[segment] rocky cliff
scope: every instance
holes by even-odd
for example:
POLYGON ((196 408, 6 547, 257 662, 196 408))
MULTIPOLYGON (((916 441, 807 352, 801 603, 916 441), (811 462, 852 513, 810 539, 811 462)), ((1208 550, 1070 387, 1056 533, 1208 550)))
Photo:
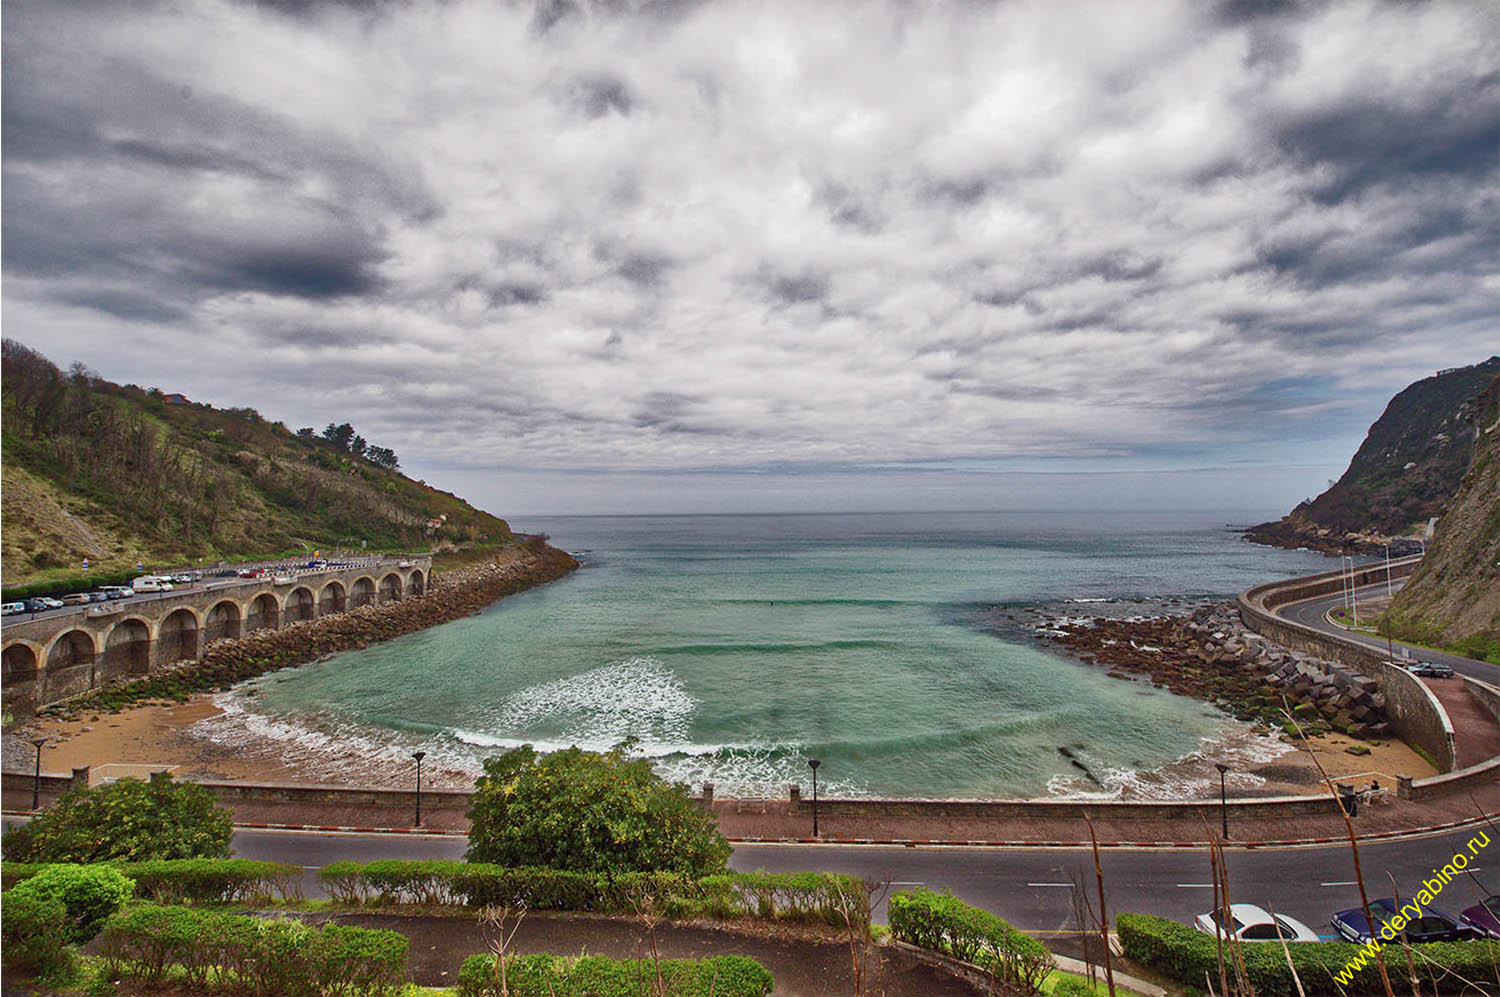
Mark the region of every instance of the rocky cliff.
MULTIPOLYGON (((1481 422, 1479 395, 1500 372, 1500 355, 1479 364, 1442 371, 1407 387, 1394 397, 1370 430, 1341 479, 1316 498, 1301 504, 1280 520, 1251 527, 1246 538, 1271 545, 1339 552, 1382 550, 1388 539, 1418 535, 1430 519, 1443 516, 1471 463, 1481 422)), ((1393 543, 1393 553, 1414 553, 1420 548, 1415 540, 1393 543)))
POLYGON ((1434 646, 1449 647, 1468 656, 1500 662, 1500 377, 1495 377, 1475 403, 1478 433, 1472 462, 1427 548, 1426 557, 1382 618, 1382 628, 1399 637, 1434 646))

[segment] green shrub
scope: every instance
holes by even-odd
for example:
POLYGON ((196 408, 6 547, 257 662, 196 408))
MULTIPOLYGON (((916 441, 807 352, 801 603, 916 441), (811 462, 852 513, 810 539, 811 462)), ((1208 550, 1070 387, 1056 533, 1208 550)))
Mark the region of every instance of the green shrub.
MULTIPOLYGON (((1177 922, 1149 915, 1121 914, 1115 920, 1124 955, 1190 986, 1204 986, 1205 975, 1217 985, 1218 974, 1215 939, 1177 922)), ((1412 948, 1416 970, 1423 988, 1439 993, 1464 993, 1460 977, 1481 981, 1494 981, 1500 968, 1500 941, 1472 941, 1448 943, 1426 943, 1412 948)), ((1334 997, 1343 993, 1378 993, 1382 987, 1374 958, 1369 958, 1345 989, 1334 979, 1364 948, 1348 943, 1288 943, 1306 997, 1334 997)), ((1249 943, 1241 947, 1248 977, 1262 997, 1283 997, 1297 993, 1280 944, 1249 943)), ((1393 978, 1406 975, 1405 959, 1398 948, 1387 946, 1384 955, 1393 978)))
POLYGON ((65 941, 85 942, 94 937, 102 923, 133 896, 134 882, 107 865, 94 866, 52 865, 14 887, 7 895, 12 898, 34 898, 57 901, 65 908, 66 922, 65 941))
POLYGON ((7 858, 22 862, 70 862, 87 863, 114 860, 136 861, 183 858, 228 858, 232 833, 231 811, 218 805, 209 790, 191 783, 175 784, 167 776, 149 782, 129 778, 91 788, 72 788, 59 801, 28 824, 6 834, 4 842, 7 858))
POLYGON ((1052 997, 1097 997, 1099 991, 1087 981, 1076 976, 1059 976, 1055 982, 1052 991, 1052 997))
MULTIPOLYGON (((112 862, 107 864, 135 882, 135 897, 163 904, 186 903, 266 902, 275 897, 285 900, 300 899, 300 867, 290 864, 243 859, 175 859, 140 862, 112 862)), ((31 878, 53 864, 4 862, 0 869, 6 889, 31 878)))
MULTIPOLYGON (((673 997, 763 997, 771 992, 773 980, 770 972, 756 960, 741 956, 722 956, 698 960, 662 960, 659 966, 651 960, 616 960, 598 956, 569 958, 543 954, 506 957, 506 982, 513 997, 637 997, 653 984, 658 970, 673 997)), ((462 963, 457 982, 457 997, 494 997, 498 995, 496 962, 493 954, 472 955, 462 963)))
POLYGON ((380 995, 397 993, 404 986, 408 954, 408 940, 397 932, 328 924, 319 929, 295 920, 264 920, 245 915, 140 903, 109 918, 100 937, 100 950, 112 975, 153 983, 162 979, 171 967, 182 967, 191 983, 202 986, 211 978, 227 989, 271 997, 324 997, 328 995, 380 995))
POLYGON ((3 915, 0 921, 0 937, 3 941, 3 962, 7 969, 31 975, 46 975, 60 970, 69 964, 72 956, 67 944, 70 925, 67 910, 61 900, 50 896, 5 893, 0 899, 3 915))
POLYGON ((1017 987, 1026 993, 1036 993, 1053 968, 1050 952, 1039 942, 989 912, 964 904, 947 891, 941 894, 923 889, 894 893, 889 899, 888 914, 891 931, 897 939, 978 965, 1004 984, 1017 987))
POLYGON ((667 783, 654 773, 649 760, 629 757, 629 742, 602 754, 576 748, 540 755, 527 745, 486 760, 467 814, 470 821, 468 860, 523 867, 535 866, 615 876, 625 872, 666 871, 701 876, 724 871, 731 850, 712 816, 697 808, 682 785, 667 783))

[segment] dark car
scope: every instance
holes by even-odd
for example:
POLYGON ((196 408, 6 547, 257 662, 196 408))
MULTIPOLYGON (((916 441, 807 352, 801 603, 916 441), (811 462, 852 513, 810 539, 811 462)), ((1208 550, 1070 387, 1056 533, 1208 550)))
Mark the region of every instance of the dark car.
POLYGON ((52 608, 44 599, 37 597, 29 598, 24 601, 25 611, 33 613, 45 611, 52 608))
MULTIPOLYGON (((1408 919, 1399 935, 1404 934, 1408 942, 1415 943, 1443 941, 1461 941, 1480 937, 1480 932, 1443 911, 1427 906, 1416 919, 1408 919)), ((1367 943, 1380 934, 1383 927, 1400 913, 1399 906, 1392 897, 1369 901, 1370 911, 1375 923, 1373 932, 1360 907, 1335 913, 1331 921, 1333 926, 1344 939, 1359 944, 1367 943)), ((1407 907, 1415 906, 1414 902, 1408 902, 1407 907)))
POLYGON ((1500 895, 1490 895, 1476 905, 1463 910, 1460 915, 1462 921, 1476 930, 1492 938, 1500 939, 1500 895))
POLYGON ((1411 674, 1421 677, 1450 678, 1454 676, 1454 670, 1445 664, 1420 661, 1406 667, 1411 674))

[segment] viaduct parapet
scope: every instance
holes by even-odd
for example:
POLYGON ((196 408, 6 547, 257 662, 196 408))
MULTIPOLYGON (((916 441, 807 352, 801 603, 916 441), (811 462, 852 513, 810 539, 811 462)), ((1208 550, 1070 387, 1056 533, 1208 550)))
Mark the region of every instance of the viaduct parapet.
POLYGON ((0 640, 3 656, 3 700, 12 715, 22 716, 95 688, 160 671, 180 661, 196 659, 210 642, 344 612, 363 605, 387 603, 425 593, 431 572, 431 556, 426 554, 364 561, 352 566, 299 571, 244 579, 209 579, 206 584, 162 594, 81 606, 29 620, 6 623, 0 640))

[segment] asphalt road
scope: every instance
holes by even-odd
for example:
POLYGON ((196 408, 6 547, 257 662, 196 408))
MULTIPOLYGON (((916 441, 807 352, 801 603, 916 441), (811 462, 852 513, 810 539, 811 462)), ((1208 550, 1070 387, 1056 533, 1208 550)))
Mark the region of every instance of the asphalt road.
MULTIPOLYGON (((1345 602, 1341 594, 1289 603, 1277 608, 1275 613, 1283 618, 1360 643, 1382 652, 1386 651, 1387 643, 1384 639, 1349 632, 1329 622, 1326 617, 1327 613, 1345 602)), ((1486 662, 1447 653, 1420 648, 1397 641, 1392 641, 1399 659, 1403 648, 1409 650, 1412 660, 1432 661, 1449 665, 1458 673, 1493 683, 1500 682, 1500 666, 1486 662)), ((1373 585, 1361 587, 1356 594, 1360 599, 1386 594, 1386 583, 1382 581, 1373 585)), ((1399 589, 1401 583, 1399 579, 1392 588, 1399 589)))
MULTIPOLYGON (((947 888, 968 902, 994 912, 1024 930, 1047 933, 1071 929, 1074 879, 1094 889, 1092 856, 1087 849, 989 849, 811 845, 737 845, 730 864, 736 870, 840 872, 892 883, 893 890, 919 885, 938 890, 947 888)), ((1349 847, 1318 847, 1227 852, 1232 901, 1270 905, 1332 938, 1331 914, 1360 903, 1349 847)), ((1500 828, 1478 828, 1397 842, 1367 843, 1359 851, 1370 899, 1391 895, 1390 875, 1407 896, 1480 833, 1492 842, 1473 859, 1469 880, 1456 880, 1445 889, 1438 906, 1455 912, 1500 889, 1500 828)), ((1109 910, 1156 914, 1185 922, 1213 906, 1206 850, 1110 850, 1102 853, 1109 910)), ((234 835, 236 856, 294 863, 307 869, 303 887, 308 896, 322 896, 314 869, 338 859, 368 861, 380 858, 461 858, 467 843, 461 838, 241 830, 234 835)))

